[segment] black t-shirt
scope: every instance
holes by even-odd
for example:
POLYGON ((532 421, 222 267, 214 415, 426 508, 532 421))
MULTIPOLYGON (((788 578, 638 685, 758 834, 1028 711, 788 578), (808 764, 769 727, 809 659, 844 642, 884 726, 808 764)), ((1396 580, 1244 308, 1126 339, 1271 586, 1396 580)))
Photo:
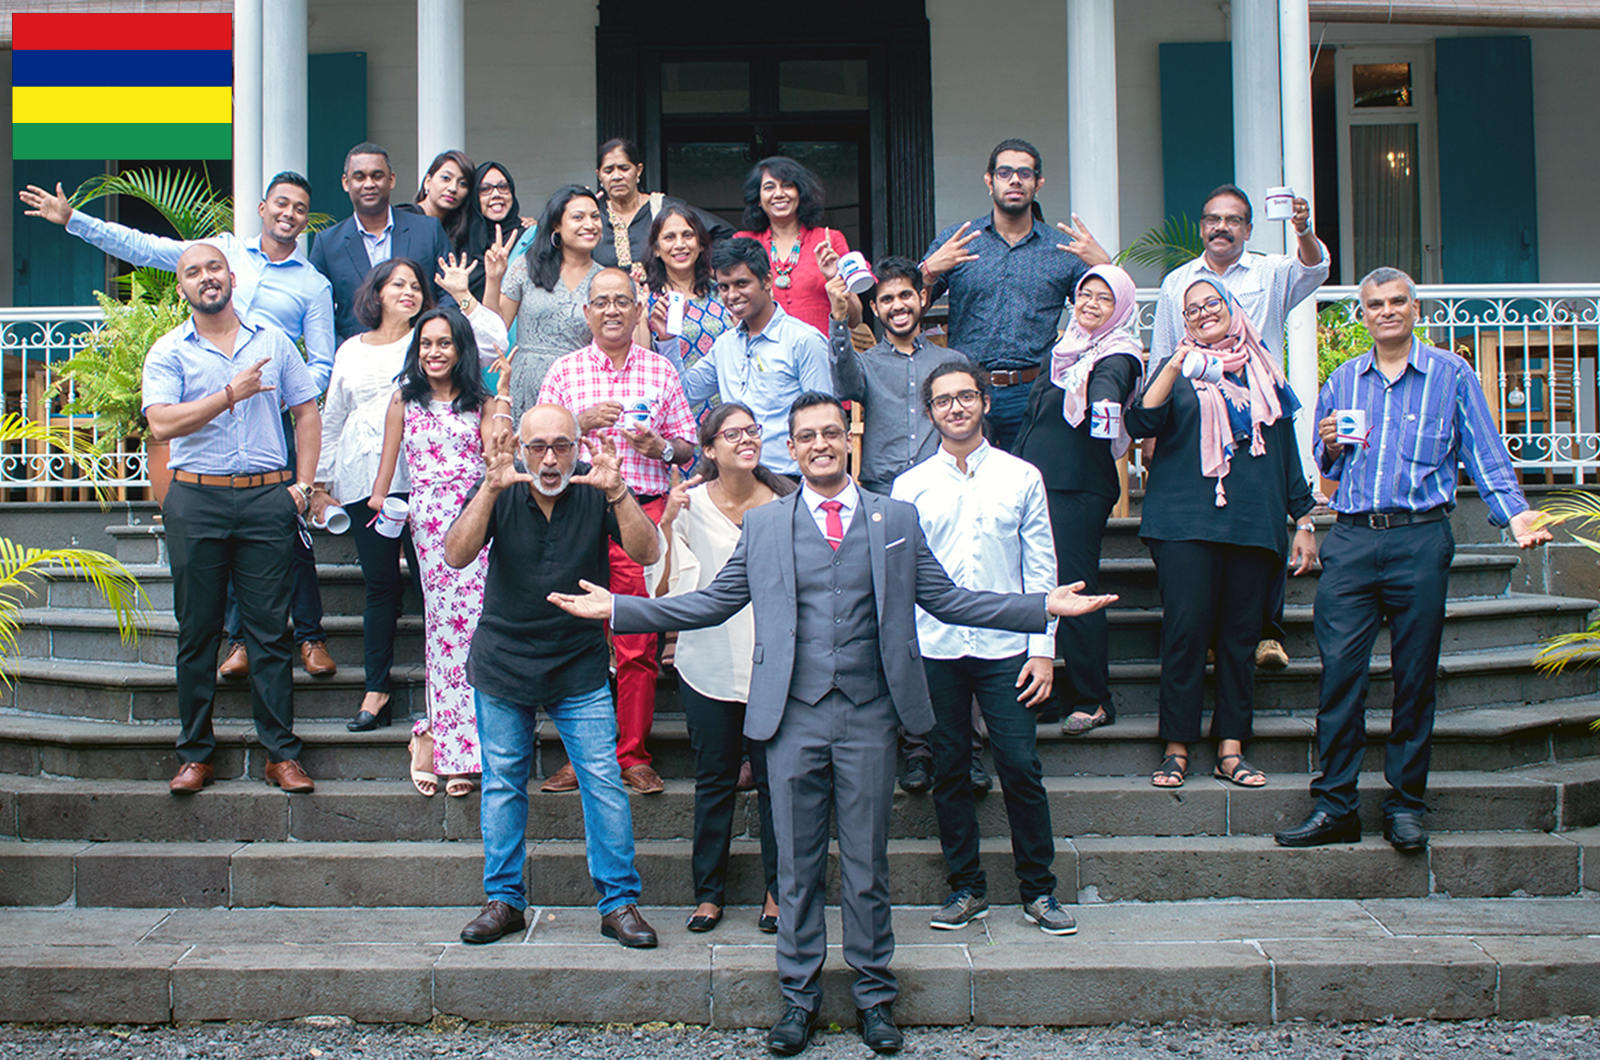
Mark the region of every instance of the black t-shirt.
MULTIPOLYGON (((1084 492, 1116 500, 1120 495, 1120 484, 1110 440, 1091 438, 1089 412, 1077 428, 1069 424, 1064 417, 1064 390, 1050 380, 1048 359, 1029 395, 1027 419, 1014 445, 1015 454, 1038 467, 1047 489, 1084 492)), ((1120 354, 1101 359, 1090 373, 1087 388, 1088 405, 1107 399, 1125 406, 1138 380, 1142 367, 1135 356, 1120 354)))
MULTIPOLYGON (((473 639, 467 666, 467 679, 474 688, 496 698, 523 705, 544 706, 575 695, 593 692, 607 683, 609 671, 603 624, 573 617, 545 599, 550 592, 580 593, 579 578, 603 586, 609 582, 609 540, 621 540, 618 522, 601 489, 587 485, 570 485, 557 499, 548 521, 527 484, 518 484, 500 493, 492 510, 486 538, 491 544, 481 619, 473 639)), ((481 479, 467 495, 468 504, 482 486, 481 479)), ((584 473, 588 466, 580 462, 574 474, 584 473)))
MULTIPOLYGON (((1305 515, 1315 505, 1300 462, 1292 415, 1285 415, 1262 430, 1265 453, 1252 457, 1248 438, 1236 443, 1228 474, 1223 480, 1227 505, 1216 506, 1216 480, 1201 474, 1199 399, 1190 380, 1181 376, 1174 381, 1168 401, 1154 408, 1143 408, 1138 397, 1126 406, 1123 421, 1133 438, 1156 438, 1156 452, 1148 470, 1139 534, 1142 538, 1160 540, 1197 540, 1265 548, 1282 555, 1287 551, 1287 520, 1305 515)), ((1153 366, 1148 377, 1154 380, 1161 366, 1153 366)))

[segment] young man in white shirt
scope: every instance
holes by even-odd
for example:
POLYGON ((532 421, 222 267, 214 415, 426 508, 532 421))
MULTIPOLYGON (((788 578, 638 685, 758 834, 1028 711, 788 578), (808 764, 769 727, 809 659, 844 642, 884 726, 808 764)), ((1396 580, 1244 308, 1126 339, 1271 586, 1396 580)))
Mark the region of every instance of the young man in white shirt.
MULTIPOLYGON (((1023 634, 949 625, 918 609, 918 639, 936 721, 928 736, 933 754, 933 796, 952 893, 930 923, 935 929, 954 930, 988 915, 986 877, 979 860, 979 832, 973 792, 969 780, 972 699, 976 696, 986 723, 1005 801, 1024 917, 1050 935, 1074 934, 1076 921, 1054 899, 1054 839, 1036 744, 1036 709, 1049 701, 1053 678, 1053 626, 1042 634, 1023 634)), ((1040 473, 1031 464, 987 444, 982 423, 991 403, 987 372, 975 365, 953 361, 935 368, 923 385, 922 400, 942 441, 937 453, 897 477, 891 496, 915 505, 926 543, 958 587, 1002 592, 1046 591, 1055 583, 1056 563, 1045 488, 1040 473)))

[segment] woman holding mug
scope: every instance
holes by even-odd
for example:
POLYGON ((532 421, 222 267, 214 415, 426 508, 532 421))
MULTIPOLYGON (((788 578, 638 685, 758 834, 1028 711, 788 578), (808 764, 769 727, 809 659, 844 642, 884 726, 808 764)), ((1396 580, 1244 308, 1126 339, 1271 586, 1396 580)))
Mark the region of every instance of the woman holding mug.
MULTIPOLYGON (((828 335, 831 304, 824 285, 838 272, 838 259, 851 251, 842 233, 822 226, 825 198, 821 182, 808 168, 788 157, 774 156, 757 163, 748 174, 744 186, 744 221, 747 230, 735 234, 754 239, 764 247, 771 261, 774 297, 784 311, 828 335)), ((850 294, 846 325, 853 330, 862 322, 862 308, 858 295, 850 294)))
POLYGON ((1220 281, 1203 279, 1191 284, 1182 297, 1186 334, 1171 357, 1153 373, 1141 396, 1125 409, 1125 428, 1135 437, 1155 438, 1158 453, 1149 471, 1139 530, 1155 561, 1163 614, 1159 713, 1164 759, 1151 778, 1156 787, 1181 787, 1189 767, 1189 745, 1199 740, 1207 649, 1215 644, 1215 701, 1210 735, 1218 740, 1215 776, 1243 787, 1264 787, 1268 778, 1243 758, 1243 742, 1252 735, 1255 650, 1264 600, 1287 553, 1297 575, 1317 561, 1314 527, 1306 517, 1314 504, 1301 464, 1292 418, 1299 405, 1275 357, 1263 348, 1254 326, 1220 281), (1298 523, 1291 551, 1285 536, 1290 516, 1298 523))
POLYGON ((624 138, 613 138, 600 145, 597 153, 596 174, 602 209, 602 236, 593 257, 605 267, 621 267, 642 278, 635 266, 648 266, 654 241, 650 231, 666 209, 675 206, 691 212, 710 236, 700 249, 708 255, 711 241, 719 241, 733 235, 733 226, 713 215, 689 206, 682 200, 656 192, 642 192, 643 157, 636 145, 624 138))
MULTIPOLYGON (((684 370, 709 354, 716 338, 737 323, 718 298, 709 263, 709 234, 695 210, 677 203, 665 207, 650 229, 651 254, 645 266, 645 282, 648 293, 647 313, 641 317, 639 343, 648 347, 678 337, 684 370), (681 332, 675 336, 669 332, 669 310, 673 293, 681 297, 683 305, 681 332)), ((691 406, 698 422, 716 399, 691 406)))

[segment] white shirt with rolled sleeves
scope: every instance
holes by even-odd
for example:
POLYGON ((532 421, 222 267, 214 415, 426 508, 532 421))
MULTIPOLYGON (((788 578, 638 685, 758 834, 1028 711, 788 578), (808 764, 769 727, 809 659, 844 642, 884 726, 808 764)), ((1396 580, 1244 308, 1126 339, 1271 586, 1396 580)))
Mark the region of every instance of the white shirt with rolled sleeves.
MULTIPOLYGON (((951 454, 942 447, 932 456, 896 477, 891 497, 914 505, 926 542, 955 584, 968 589, 1000 592, 1049 593, 1057 585, 1057 567, 1045 487, 1036 467, 985 442, 966 457, 967 471, 962 472, 951 454)), ((1030 657, 1054 658, 1055 617, 1050 619, 1044 634, 1030 634, 947 625, 917 607, 916 618, 922 657, 945 659, 964 658, 1002 659, 1025 653, 1030 657)))
MULTIPOLYGON (((1296 254, 1253 254, 1247 251, 1219 277, 1230 293, 1237 299, 1262 336, 1264 346, 1283 360, 1285 323, 1289 311, 1316 291, 1328 279, 1330 263, 1327 247, 1319 241, 1320 263, 1306 266, 1296 254)), ((1151 373, 1172 354, 1185 332, 1182 310, 1184 293, 1197 280, 1216 276, 1203 255, 1171 271, 1162 282, 1156 309, 1149 361, 1151 373)))

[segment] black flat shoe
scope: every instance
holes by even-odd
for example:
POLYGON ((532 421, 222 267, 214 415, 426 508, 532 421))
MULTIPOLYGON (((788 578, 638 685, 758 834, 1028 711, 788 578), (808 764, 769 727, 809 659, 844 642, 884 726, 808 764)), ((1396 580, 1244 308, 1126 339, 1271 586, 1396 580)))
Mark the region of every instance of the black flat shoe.
POLYGON ((758 920, 758 930, 767 934, 776 934, 778 929, 778 916, 775 914, 762 914, 758 920))
POLYGON ((1276 833, 1274 839, 1277 844, 1288 847, 1308 847, 1339 843, 1358 843, 1361 837, 1361 828, 1358 814, 1352 813, 1343 817, 1338 817, 1318 809, 1297 827, 1276 833))
POLYGON ((709 932, 718 926, 722 918, 721 910, 716 914, 711 916, 701 915, 690 915, 686 922, 687 931, 699 933, 709 932))
POLYGON ((1409 853, 1421 851, 1427 848, 1428 836, 1422 825, 1420 814, 1408 811, 1398 811, 1388 817, 1384 829, 1384 837, 1396 850, 1409 853))
POLYGON ((379 727, 389 727, 392 723, 392 711, 393 699, 386 702, 375 714, 364 709, 359 711, 355 719, 347 723, 347 730, 353 732, 362 732, 371 731, 379 727))

